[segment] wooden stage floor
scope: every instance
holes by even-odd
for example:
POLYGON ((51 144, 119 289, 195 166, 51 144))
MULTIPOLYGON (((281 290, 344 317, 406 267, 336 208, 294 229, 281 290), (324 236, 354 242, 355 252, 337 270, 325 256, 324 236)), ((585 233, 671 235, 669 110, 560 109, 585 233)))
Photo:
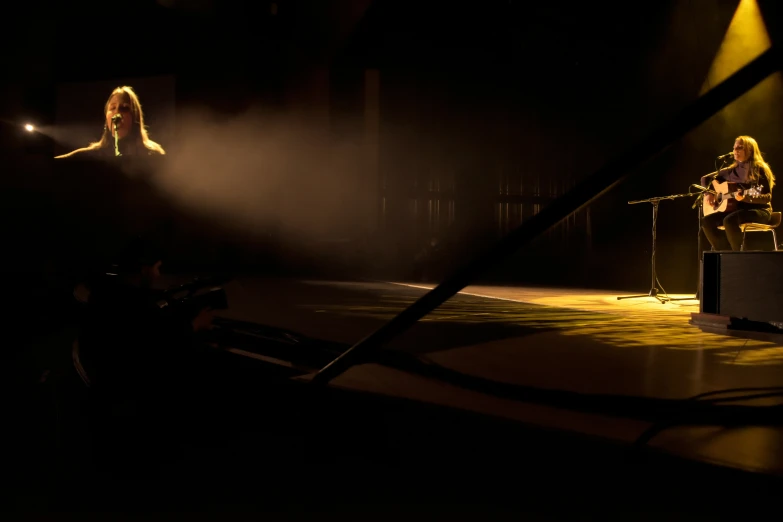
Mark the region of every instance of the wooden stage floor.
MULTIPOLYGON (((678 399, 716 390, 783 385, 783 345, 704 332, 689 323, 691 312, 697 312, 700 304, 695 299, 662 303, 653 298, 617 300, 624 292, 493 286, 470 286, 390 343, 388 348, 415 354, 425 360, 460 373, 506 383, 589 394, 605 394, 678 399)), ((424 294, 431 286, 415 283, 367 281, 289 281, 241 278, 226 286, 231 307, 224 316, 286 328, 310 336, 351 345, 361 340, 424 294)), ((444 405, 630 443, 650 425, 644 421, 585 413, 495 397, 371 362, 355 366, 333 381, 332 385, 444 405)), ((672 428, 660 434, 650 444, 677 454, 740 468, 776 473, 783 471, 783 429, 757 426, 730 429, 704 426, 672 428)), ((751 404, 773 404, 779 399, 771 398, 751 404)))

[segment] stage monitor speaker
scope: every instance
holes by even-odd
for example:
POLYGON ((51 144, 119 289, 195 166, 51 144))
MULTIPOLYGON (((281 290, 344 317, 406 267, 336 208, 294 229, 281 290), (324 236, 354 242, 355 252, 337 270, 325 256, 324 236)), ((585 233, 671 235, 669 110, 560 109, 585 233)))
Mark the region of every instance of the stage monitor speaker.
POLYGON ((783 251, 748 251, 742 252, 720 251, 704 253, 702 271, 700 312, 764 322, 783 322, 783 251))

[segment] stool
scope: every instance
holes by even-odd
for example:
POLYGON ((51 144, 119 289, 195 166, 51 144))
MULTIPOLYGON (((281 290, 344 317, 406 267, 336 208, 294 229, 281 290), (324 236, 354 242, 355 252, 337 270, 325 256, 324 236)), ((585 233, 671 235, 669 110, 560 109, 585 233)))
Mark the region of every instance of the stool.
MULTIPOLYGON (((740 227, 743 233, 743 239, 741 249, 743 252, 745 249, 745 241, 747 232, 771 232, 773 237, 774 245, 774 250, 778 251, 778 244, 776 238, 776 229, 781 223, 783 217, 783 213, 779 212, 772 212, 771 218, 768 224, 754 223, 744 223, 740 225, 740 227)), ((725 230, 725 226, 719 226, 718 229, 725 230)))

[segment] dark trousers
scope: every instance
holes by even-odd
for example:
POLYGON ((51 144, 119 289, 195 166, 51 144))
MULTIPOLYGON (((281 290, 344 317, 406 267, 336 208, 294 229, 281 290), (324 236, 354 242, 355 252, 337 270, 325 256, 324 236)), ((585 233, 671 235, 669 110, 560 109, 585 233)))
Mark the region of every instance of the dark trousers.
MULTIPOLYGON (((704 217, 701 219, 702 230, 713 250, 730 250, 737 251, 741 250, 743 239, 743 234, 740 227, 741 224, 750 222, 763 224, 767 224, 771 218, 771 211, 762 209, 741 209, 730 213, 717 212, 704 217), (726 231, 718 230, 718 226, 724 226, 726 231)), ((702 245, 702 251, 699 255, 706 249, 706 245, 702 245)))

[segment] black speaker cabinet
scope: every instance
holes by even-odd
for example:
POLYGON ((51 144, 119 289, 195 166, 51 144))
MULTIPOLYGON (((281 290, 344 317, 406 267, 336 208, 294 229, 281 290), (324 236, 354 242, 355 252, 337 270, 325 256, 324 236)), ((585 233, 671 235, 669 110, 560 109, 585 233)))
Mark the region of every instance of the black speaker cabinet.
POLYGON ((700 312, 714 314, 762 322, 783 322, 783 251, 710 252, 704 252, 702 271, 700 312))

